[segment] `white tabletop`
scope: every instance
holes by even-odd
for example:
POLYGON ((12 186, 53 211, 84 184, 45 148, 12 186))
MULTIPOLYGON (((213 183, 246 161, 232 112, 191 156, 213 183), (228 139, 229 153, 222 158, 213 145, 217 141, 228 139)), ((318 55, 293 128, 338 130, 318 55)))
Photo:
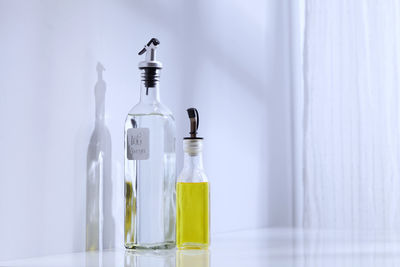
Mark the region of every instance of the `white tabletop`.
POLYGON ((179 251, 173 250, 132 252, 121 249, 99 252, 85 252, 0 262, 0 266, 90 266, 153 267, 231 267, 271 266, 275 267, 282 266, 322 267, 337 266, 343 267, 348 266, 360 266, 364 267, 373 266, 400 266, 400 233, 377 231, 371 232, 313 231, 275 229, 261 229, 249 231, 241 231, 215 235, 212 239, 212 245, 209 251, 179 251))

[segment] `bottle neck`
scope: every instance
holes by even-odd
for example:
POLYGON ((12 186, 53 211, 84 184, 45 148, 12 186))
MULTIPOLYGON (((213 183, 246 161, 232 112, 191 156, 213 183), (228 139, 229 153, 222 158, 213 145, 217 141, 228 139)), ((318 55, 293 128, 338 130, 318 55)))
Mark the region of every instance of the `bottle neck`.
POLYGON ((191 169, 203 169, 202 147, 202 140, 200 139, 186 139, 183 141, 184 159, 184 168, 191 169))
MULTIPOLYGON (((105 98, 106 86, 104 81, 103 80, 99 80, 96 85, 95 88, 95 127, 100 127, 104 125, 105 123, 105 98)), ((99 77, 101 78, 100 74, 99 77)))
POLYGON ((95 127, 101 127, 105 125, 104 112, 104 106, 103 108, 99 110, 100 109, 96 108, 95 125, 95 127))
POLYGON ((202 152, 199 152, 195 154, 186 152, 184 154, 184 168, 189 169, 197 169, 202 170, 203 168, 203 161, 202 152))
POLYGON ((159 103, 160 101, 159 87, 158 83, 152 87, 146 87, 146 85, 144 81, 142 81, 141 88, 140 98, 140 102, 144 103, 151 104, 159 103))

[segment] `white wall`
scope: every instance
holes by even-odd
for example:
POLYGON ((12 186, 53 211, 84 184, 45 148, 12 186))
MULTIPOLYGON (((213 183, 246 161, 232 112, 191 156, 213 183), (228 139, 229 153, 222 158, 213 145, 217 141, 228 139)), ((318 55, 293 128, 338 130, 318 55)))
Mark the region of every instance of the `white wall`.
POLYGON ((292 188, 291 125, 290 62, 289 1, 272 0, 268 1, 156 1, 8 1, 0 0, 0 149, 0 260, 83 250, 85 242, 86 156, 89 140, 94 124, 94 85, 96 81, 96 64, 99 60, 105 67, 104 79, 107 83, 106 102, 106 115, 112 143, 112 182, 113 218, 116 224, 116 246, 122 246, 123 200, 123 124, 127 111, 138 101, 139 89, 138 52, 150 37, 158 37, 161 42, 159 55, 164 64, 161 81, 161 96, 164 103, 171 108, 177 119, 178 131, 178 169, 182 166, 181 137, 187 133, 185 108, 195 106, 199 109, 201 118, 200 132, 205 138, 205 164, 212 186, 212 233, 268 226, 292 226, 292 188))

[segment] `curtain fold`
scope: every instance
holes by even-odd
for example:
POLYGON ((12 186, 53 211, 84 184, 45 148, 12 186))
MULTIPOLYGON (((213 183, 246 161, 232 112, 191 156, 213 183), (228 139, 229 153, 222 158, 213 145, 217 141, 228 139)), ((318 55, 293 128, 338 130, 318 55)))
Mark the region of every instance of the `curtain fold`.
POLYGON ((394 0, 338 1, 306 0, 305 12, 304 59, 303 174, 303 226, 321 228, 349 228, 353 229, 384 228, 400 227, 400 92, 399 74, 400 54, 400 3, 394 0))

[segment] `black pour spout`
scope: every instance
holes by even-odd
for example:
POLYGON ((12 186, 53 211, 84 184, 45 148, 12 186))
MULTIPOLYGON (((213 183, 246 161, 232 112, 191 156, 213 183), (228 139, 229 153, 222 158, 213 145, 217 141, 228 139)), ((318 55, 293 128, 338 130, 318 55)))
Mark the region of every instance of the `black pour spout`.
POLYGON ((197 132, 199 125, 199 114, 196 108, 190 108, 188 109, 187 110, 188 116, 190 120, 190 137, 184 138, 187 139, 202 139, 197 137, 197 132))

